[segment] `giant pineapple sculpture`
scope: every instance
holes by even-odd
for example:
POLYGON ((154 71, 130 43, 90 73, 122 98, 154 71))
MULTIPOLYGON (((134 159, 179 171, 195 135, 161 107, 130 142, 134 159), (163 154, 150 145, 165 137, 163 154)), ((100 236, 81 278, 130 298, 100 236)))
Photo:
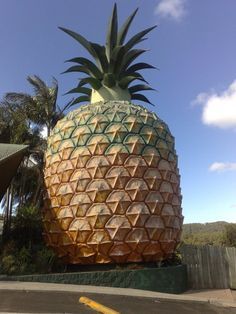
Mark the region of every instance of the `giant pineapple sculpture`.
POLYGON ((46 196, 43 217, 46 243, 61 257, 68 263, 81 264, 140 262, 159 261, 170 256, 174 251, 180 238, 183 217, 181 213, 180 177, 178 171, 174 140, 167 126, 157 115, 138 105, 131 103, 133 99, 149 102, 145 96, 139 93, 142 90, 151 90, 138 70, 154 67, 146 63, 133 63, 133 61, 146 50, 132 48, 137 44, 144 40, 144 36, 155 27, 149 28, 135 35, 124 44, 128 30, 137 10, 129 17, 119 31, 117 25, 117 9, 115 4, 108 29, 107 38, 105 47, 88 41, 80 35, 67 29, 60 28, 79 42, 95 58, 95 63, 86 58, 80 57, 68 60, 76 63, 65 72, 83 72, 87 76, 79 80, 79 85, 68 93, 81 93, 72 104, 86 101, 90 102, 71 112, 64 118, 58 122, 49 138, 45 161, 45 176, 46 196), (131 85, 138 79, 142 84, 131 85))

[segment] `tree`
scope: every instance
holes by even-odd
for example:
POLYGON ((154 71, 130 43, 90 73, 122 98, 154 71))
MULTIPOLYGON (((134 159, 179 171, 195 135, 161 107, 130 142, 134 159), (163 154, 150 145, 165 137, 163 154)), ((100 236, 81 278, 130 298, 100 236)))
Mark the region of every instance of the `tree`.
POLYGON ((8 102, 5 97, 0 103, 0 142, 4 143, 21 144, 27 144, 31 143, 33 136, 38 132, 37 128, 30 128, 30 122, 28 118, 27 109, 23 107, 20 107, 16 104, 8 102))
POLYGON ((4 235, 6 236, 9 232, 11 225, 11 216, 16 205, 21 206, 25 202, 33 198, 36 200, 36 191, 41 187, 42 175, 39 171, 43 162, 43 155, 42 151, 45 146, 45 140, 42 139, 40 135, 40 129, 28 119, 27 108, 26 108, 15 103, 10 103, 4 98, 0 103, 0 142, 16 144, 25 144, 29 145, 30 155, 26 156, 24 162, 21 164, 15 177, 12 181, 3 200, 2 205, 5 213, 4 222, 4 235), (30 167, 27 165, 29 164, 28 160, 36 155, 37 155, 37 160, 42 162, 30 167), (41 184, 37 184, 37 190, 35 186, 38 181, 41 184), (26 190, 26 184, 26 182, 29 184, 26 190), (37 148, 37 154, 34 151, 37 148))
POLYGON ((235 223, 231 223, 225 226, 225 240, 224 238, 225 242, 225 246, 236 247, 236 225, 235 223))
POLYGON ((16 206, 20 208, 24 205, 30 205, 40 207, 42 201, 43 183, 43 157, 46 146, 46 142, 42 135, 42 129, 46 128, 48 137, 52 129, 55 125, 57 121, 63 117, 63 111, 57 106, 58 86, 57 80, 54 77, 51 86, 47 86, 45 82, 38 76, 28 76, 27 79, 33 88, 34 94, 20 93, 12 92, 6 93, 3 99, 0 103, 0 142, 20 144, 25 144, 29 145, 29 154, 21 164, 15 177, 12 182, 5 199, 5 209, 6 217, 9 217, 7 224, 9 230, 11 223, 11 214, 16 206))
POLYGON ((53 78, 51 87, 47 86, 45 82, 38 76, 34 75, 35 76, 28 76, 27 78, 28 82, 33 86, 34 95, 23 93, 10 92, 5 94, 5 100, 10 104, 22 109, 26 113, 28 120, 37 125, 41 127, 46 127, 47 132, 47 136, 49 136, 52 129, 55 125, 57 121, 63 117, 63 112, 57 104, 58 88, 58 84, 57 79, 53 78))

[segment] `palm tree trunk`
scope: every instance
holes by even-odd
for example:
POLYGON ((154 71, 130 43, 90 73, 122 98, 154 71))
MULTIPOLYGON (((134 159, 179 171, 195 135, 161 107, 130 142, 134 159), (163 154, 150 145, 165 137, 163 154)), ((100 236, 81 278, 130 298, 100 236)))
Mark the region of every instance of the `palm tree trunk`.
POLYGON ((10 188, 8 187, 6 194, 6 204, 4 213, 4 217, 3 234, 3 238, 6 239, 8 237, 9 231, 8 227, 9 223, 9 215, 10 199, 10 188))
POLYGON ((47 139, 49 137, 51 132, 51 128, 50 125, 46 124, 47 132, 47 139))
MULTIPOLYGON (((25 200, 24 198, 25 194, 24 192, 25 192, 26 177, 27 176, 23 174, 22 178, 22 182, 20 190, 20 202, 19 206, 20 208, 23 204, 25 200)), ((28 155, 26 158, 26 168, 28 167, 28 163, 29 157, 28 155)))
POLYGON ((34 194, 33 200, 32 202, 35 207, 38 200, 39 202, 39 197, 41 193, 40 193, 42 186, 42 175, 40 169, 37 169, 38 175, 37 185, 36 190, 34 194))
POLYGON ((10 194, 9 209, 8 225, 8 230, 9 232, 11 228, 12 216, 13 209, 14 193, 13 184, 11 184, 9 188, 10 190, 10 194))

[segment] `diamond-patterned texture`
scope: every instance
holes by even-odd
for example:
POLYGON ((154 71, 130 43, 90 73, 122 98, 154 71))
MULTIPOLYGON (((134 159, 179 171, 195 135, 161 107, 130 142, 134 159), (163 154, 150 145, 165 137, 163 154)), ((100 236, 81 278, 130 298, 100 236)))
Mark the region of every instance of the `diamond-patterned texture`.
POLYGON ((45 180, 46 192, 43 216, 45 240, 50 247, 68 263, 82 264, 144 262, 163 260, 172 254, 180 240, 183 219, 181 206, 180 179, 177 166, 177 157, 174 147, 174 140, 166 124, 153 113, 142 107, 123 101, 110 101, 89 105, 85 105, 70 113, 58 122, 48 140, 48 147, 45 157, 45 180))

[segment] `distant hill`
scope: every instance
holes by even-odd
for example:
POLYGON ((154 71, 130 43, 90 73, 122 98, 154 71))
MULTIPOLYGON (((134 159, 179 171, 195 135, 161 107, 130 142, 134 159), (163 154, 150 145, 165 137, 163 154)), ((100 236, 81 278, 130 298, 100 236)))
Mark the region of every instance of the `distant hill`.
POLYGON ((228 222, 222 221, 216 221, 218 222, 204 223, 194 223, 184 224, 183 227, 183 234, 188 234, 204 232, 215 232, 224 231, 225 226, 229 223, 228 222))
POLYGON ((182 238, 181 238, 184 243, 188 244, 205 245, 203 244, 223 245, 225 241, 225 237, 224 234, 225 230, 225 226, 229 224, 229 223, 222 221, 216 221, 218 222, 206 223, 196 223, 184 224, 183 227, 182 238))

